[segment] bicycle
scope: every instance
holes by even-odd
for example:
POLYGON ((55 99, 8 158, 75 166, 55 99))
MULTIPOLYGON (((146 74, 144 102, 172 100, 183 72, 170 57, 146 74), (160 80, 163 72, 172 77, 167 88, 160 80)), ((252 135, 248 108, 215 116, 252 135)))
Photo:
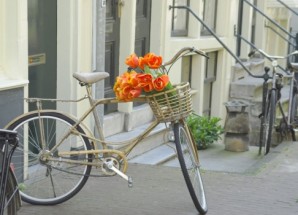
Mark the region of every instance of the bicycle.
MULTIPOLYGON (((199 159, 193 138, 184 119, 192 112, 191 97, 189 83, 183 83, 176 85, 174 89, 148 96, 137 97, 134 102, 149 103, 156 118, 144 131, 137 136, 127 141, 115 142, 109 142, 105 140, 100 119, 96 111, 96 107, 103 104, 122 103, 115 98, 105 98, 97 100, 93 98, 91 88, 93 84, 108 77, 108 73, 102 72, 93 73, 76 73, 72 76, 79 81, 80 85, 86 88, 87 96, 77 100, 68 100, 33 98, 26 99, 26 101, 36 103, 37 110, 21 115, 8 124, 7 128, 18 132, 20 136, 20 143, 16 150, 21 158, 21 163, 15 164, 15 170, 20 188, 20 192, 23 200, 28 203, 42 205, 53 205, 62 203, 71 198, 80 191, 85 184, 89 176, 104 177, 118 175, 127 181, 130 188, 133 183, 132 178, 125 174, 128 166, 127 156, 139 142, 143 139, 160 123, 165 123, 169 128, 173 129, 177 154, 185 181, 194 204, 200 214, 207 214, 207 205, 200 169, 199 159), (82 116, 77 119, 69 114, 54 110, 42 110, 42 103, 48 101, 59 102, 79 102, 88 99, 90 106, 82 116), (95 137, 94 133, 82 122, 92 113, 99 137, 95 137), (121 145, 122 149, 110 149, 114 145, 121 145), (95 172, 91 171, 92 166, 96 168, 95 172)), ((182 49, 169 61, 162 65, 171 66, 181 57, 190 53, 195 53, 207 57, 205 53, 194 48, 187 47, 182 49)))
POLYGON ((267 58, 271 61, 272 71, 272 75, 269 75, 270 68, 265 66, 264 70, 265 72, 263 76, 260 77, 264 79, 263 85, 262 108, 262 112, 259 117, 261 118, 260 136, 259 153, 260 155, 262 152, 262 148, 264 145, 264 153, 265 155, 269 153, 271 146, 271 140, 276 117, 276 106, 277 104, 283 119, 280 120, 279 126, 276 126, 276 131, 280 133, 283 138, 289 131, 291 132, 293 141, 296 141, 294 129, 297 117, 297 81, 295 75, 296 72, 298 72, 296 63, 290 63, 291 68, 290 70, 290 74, 287 74, 290 82, 289 102, 287 116, 282 106, 281 99, 281 89, 283 88, 282 81, 284 75, 277 71, 278 65, 277 59, 285 59, 297 54, 298 54, 298 51, 295 51, 286 56, 272 56, 260 49, 255 49, 248 55, 251 56, 256 52, 258 52, 267 58), (272 79, 271 83, 271 87, 269 87, 269 80, 272 79))
POLYGON ((0 129, 0 167, 1 167, 0 172, 0 215, 15 215, 21 206, 21 201, 17 184, 15 176, 10 165, 11 158, 14 151, 18 143, 16 135, 16 132, 0 129))

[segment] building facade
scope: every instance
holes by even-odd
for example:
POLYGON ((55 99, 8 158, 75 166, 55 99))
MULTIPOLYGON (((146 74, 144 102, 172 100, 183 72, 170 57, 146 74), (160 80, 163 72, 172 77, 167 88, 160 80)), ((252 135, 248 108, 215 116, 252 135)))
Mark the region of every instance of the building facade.
MULTIPOLYGON (((235 60, 212 35, 208 29, 190 13, 183 9, 169 9, 169 5, 188 5, 191 10, 206 23, 231 50, 236 51, 237 39, 234 34, 236 28, 239 24, 239 0, 128 0, 65 0, 61 1, 53 0, 0 0, 0 106, 3 113, 0 117, 2 127, 16 116, 35 107, 23 102, 22 97, 70 98, 75 99, 84 96, 84 91, 72 77, 74 72, 83 72, 106 71, 110 73, 110 78, 103 83, 98 83, 94 88, 97 97, 108 96, 112 95, 112 87, 116 77, 127 69, 124 63, 126 56, 134 52, 141 56, 150 51, 163 56, 164 61, 169 60, 175 52, 186 46, 198 48, 206 52, 209 57, 208 61, 203 57, 195 54, 184 57, 175 63, 170 73, 170 78, 173 83, 178 83, 182 81, 189 81, 193 90, 194 109, 197 113, 225 118, 226 112, 224 104, 229 98, 229 93, 232 71, 235 60)), ((281 41, 277 50, 272 50, 271 44, 274 38, 265 28, 262 21, 254 21, 253 10, 246 5, 243 13, 247 15, 242 25, 242 32, 244 36, 251 37, 253 23, 255 23, 254 32, 258 32, 258 36, 254 43, 259 47, 267 50, 275 54, 283 54, 288 47, 281 41)), ((131 102, 98 109, 108 115, 119 114, 123 124, 119 127, 119 131, 132 129, 124 121, 130 119, 129 115, 144 106, 134 106, 131 102)), ((282 5, 276 6, 270 1, 258 1, 258 7, 270 16, 280 21, 283 27, 288 28, 291 15, 282 9, 282 5)), ((57 108, 75 115, 82 112, 86 104, 57 104, 50 104, 47 108, 57 108)), ((242 44, 240 57, 244 58, 249 51, 250 47, 242 44)), ((291 0, 291 7, 297 6, 297 2, 291 0)), ((263 18, 256 16, 259 20, 263 18)))

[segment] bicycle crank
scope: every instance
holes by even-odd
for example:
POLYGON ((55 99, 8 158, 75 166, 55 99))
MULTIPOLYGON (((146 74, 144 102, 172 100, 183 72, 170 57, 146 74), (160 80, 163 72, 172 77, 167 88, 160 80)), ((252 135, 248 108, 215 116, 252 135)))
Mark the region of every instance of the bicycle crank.
POLYGON ((120 176, 128 182, 128 187, 131 188, 133 187, 133 181, 131 176, 128 176, 119 170, 119 168, 120 166, 118 161, 114 158, 105 158, 103 164, 103 169, 105 173, 114 174, 118 174, 120 176))

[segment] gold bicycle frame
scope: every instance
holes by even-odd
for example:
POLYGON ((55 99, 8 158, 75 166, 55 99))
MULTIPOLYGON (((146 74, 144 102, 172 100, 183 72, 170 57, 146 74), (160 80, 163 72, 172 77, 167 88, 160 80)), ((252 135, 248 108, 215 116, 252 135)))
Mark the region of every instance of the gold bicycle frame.
MULTIPOLYGON (((103 165, 96 162, 71 160, 63 158, 53 158, 51 155, 63 142, 70 134, 75 134, 86 138, 91 141, 93 148, 92 150, 69 151, 59 151, 59 156, 68 155, 75 155, 90 154, 94 155, 94 159, 99 159, 101 154, 105 154, 113 156, 118 155, 114 158, 121 160, 123 165, 122 169, 125 174, 128 165, 127 156, 140 141, 141 141, 161 122, 156 119, 143 131, 136 137, 120 142, 109 142, 105 141, 102 127, 100 121, 100 119, 96 111, 96 106, 107 104, 124 103, 114 98, 106 98, 95 100, 92 96, 92 92, 91 90, 92 84, 80 83, 81 85, 86 87, 87 95, 81 99, 75 100, 48 99, 38 98, 30 98, 24 99, 28 102, 35 102, 37 106, 37 110, 22 115, 10 122, 6 127, 10 126, 20 118, 36 112, 39 117, 39 127, 41 131, 41 135, 40 139, 43 150, 45 147, 45 136, 43 128, 43 120, 40 114, 47 112, 54 112, 62 114, 70 118, 75 121, 75 123, 63 137, 57 142, 55 146, 48 151, 43 153, 40 159, 44 161, 50 161, 74 163, 76 164, 98 166, 103 165), (55 110, 42 110, 42 102, 46 101, 59 102, 79 102, 88 98, 90 106, 79 119, 66 113, 55 110), (99 135, 99 138, 95 138, 94 134, 90 130, 87 126, 85 126, 83 121, 93 112, 93 118, 95 121, 95 125, 99 135), (119 145, 120 143, 124 146, 119 150, 109 149, 108 146, 113 145, 119 145), (75 127, 80 126, 86 134, 80 133, 75 127), (103 149, 98 149, 97 143, 102 144, 103 149)), ((173 64, 183 53, 186 54, 192 52, 194 52, 200 55, 207 57, 205 53, 192 47, 184 47, 170 60, 162 65, 164 66, 173 64)), ((194 155, 197 165, 199 165, 199 160, 198 153, 194 144, 194 140, 184 119, 180 119, 188 134, 191 138, 193 151, 196 153, 194 155)), ((134 99, 135 102, 141 102, 148 103, 148 99, 144 96, 134 99)), ((177 122, 177 120, 171 123, 177 122)))
MULTIPOLYGON (((69 151, 59 151, 59 156, 70 155, 82 155, 93 154, 95 159, 99 157, 100 154, 117 155, 116 158, 122 161, 123 169, 124 174, 126 172, 128 164, 127 157, 128 155, 138 143, 144 139, 160 122, 158 120, 154 120, 149 126, 136 137, 130 139, 125 141, 109 142, 105 140, 103 133, 102 127, 98 116, 96 111, 96 107, 100 105, 106 104, 119 103, 124 103, 114 98, 106 98, 95 100, 93 99, 91 91, 91 85, 86 85, 87 95, 84 97, 77 100, 48 99, 38 98, 26 98, 25 100, 28 102, 36 103, 38 109, 29 113, 25 113, 8 124, 7 127, 12 124, 16 121, 21 117, 28 115, 35 112, 38 113, 39 119, 39 127, 41 131, 41 135, 40 139, 42 147, 45 148, 45 138, 43 128, 43 120, 41 114, 45 112, 55 112, 63 114, 71 118, 75 123, 63 136, 50 151, 46 152, 41 159, 45 161, 51 161, 71 163, 75 164, 86 165, 99 166, 98 162, 93 162, 73 160, 69 159, 54 158, 50 156, 63 142, 70 134, 75 134, 79 136, 85 137, 92 143, 93 149, 91 150, 69 151), (77 103, 88 98, 90 105, 88 109, 84 112, 82 116, 77 119, 75 117, 60 111, 51 109, 42 109, 42 102, 48 101, 55 102, 73 102, 77 103), (95 121, 95 125, 99 134, 99 138, 96 138, 90 130, 83 122, 92 112, 95 121), (120 150, 108 149, 108 146, 113 145, 119 145, 119 144, 123 145, 120 150), (79 124, 82 128, 86 134, 80 133, 76 128, 79 124), (100 143, 104 149, 99 149, 96 143, 100 143)), ((147 103, 146 97, 140 97, 134 100, 134 101, 147 103)))

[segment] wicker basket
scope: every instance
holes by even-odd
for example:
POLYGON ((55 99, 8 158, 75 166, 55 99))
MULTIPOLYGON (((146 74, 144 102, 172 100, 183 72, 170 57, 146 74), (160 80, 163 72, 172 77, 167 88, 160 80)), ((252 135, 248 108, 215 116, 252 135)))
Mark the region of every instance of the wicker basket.
POLYGON ((189 83, 183 83, 174 86, 174 89, 152 95, 146 96, 155 116, 160 122, 166 122, 175 121, 188 116, 192 111, 192 103, 191 99, 189 83))

